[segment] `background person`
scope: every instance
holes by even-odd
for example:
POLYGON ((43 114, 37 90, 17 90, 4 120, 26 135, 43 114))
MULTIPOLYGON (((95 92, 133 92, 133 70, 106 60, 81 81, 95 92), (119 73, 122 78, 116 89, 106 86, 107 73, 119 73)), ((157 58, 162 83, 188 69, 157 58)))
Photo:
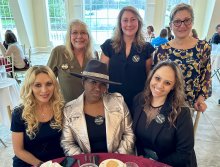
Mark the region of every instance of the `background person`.
POLYGON ((53 71, 58 78, 61 88, 65 101, 66 102, 68 102, 79 97, 82 93, 83 91, 83 87, 79 78, 72 77, 69 73, 70 72, 74 72, 81 73, 84 69, 86 64, 94 55, 93 51, 92 38, 90 34, 87 26, 83 21, 79 20, 72 20, 69 24, 66 37, 66 41, 65 45, 61 45, 54 48, 51 53, 50 57, 47 64, 53 71))
POLYGON ((169 41, 173 39, 174 37, 171 30, 169 26, 166 27, 168 34, 168 39, 169 41))
POLYGON ((210 56, 211 48, 209 44, 204 40, 199 40, 194 38, 190 35, 192 28, 194 20, 194 15, 193 10, 191 6, 187 4, 182 3, 175 6, 170 15, 170 26, 175 36, 175 38, 167 43, 162 45, 158 47, 154 53, 154 65, 161 61, 169 59, 176 62, 180 67, 182 71, 184 77, 185 83, 185 90, 187 101, 191 107, 198 111, 205 111, 207 107, 205 103, 205 99, 207 99, 209 95, 209 91, 211 84, 211 63, 210 56))
POLYGON ((216 27, 216 32, 213 36, 211 40, 211 43, 215 44, 219 44, 220 42, 220 25, 219 23, 216 27))
POLYGON ((33 66, 28 69, 23 85, 21 89, 21 93, 22 105, 14 109, 12 116, 11 130, 12 132, 12 142, 15 155, 13 159, 13 167, 23 167, 38 166, 45 161, 46 161, 64 156, 63 151, 60 145, 60 139, 62 127, 62 119, 63 117, 62 110, 64 103, 57 80, 50 68, 46 66, 33 66))
POLYGON ((108 64, 110 80, 122 83, 122 85, 109 85, 109 92, 118 92, 122 94, 129 109, 130 109, 132 105, 133 97, 143 90, 147 75, 151 68, 152 64, 151 54, 153 53, 154 49, 150 43, 146 43, 144 37, 142 30, 143 22, 141 17, 137 10, 134 7, 128 6, 122 9, 119 14, 117 24, 112 38, 107 40, 101 45, 102 53, 101 57, 101 61, 108 64))
POLYGON ((194 136, 193 125, 189 108, 187 106, 185 101, 184 86, 184 82, 182 74, 177 64, 171 61, 165 61, 157 64, 151 72, 146 83, 145 90, 137 96, 134 101, 134 107, 132 111, 134 124, 133 125, 135 135, 137 139, 136 142, 136 146, 138 155, 142 155, 147 158, 151 158, 160 162, 165 163, 174 167, 196 167, 197 165, 194 149, 194 136))
POLYGON ((22 69, 28 66, 25 62, 25 56, 22 48, 20 44, 19 44, 15 35, 13 32, 7 32, 5 35, 5 41, 8 46, 8 47, 5 53, 5 56, 12 56, 13 54, 14 61, 14 65, 15 69, 22 69))
POLYGON ((157 37, 152 40, 151 45, 153 45, 155 47, 161 46, 160 45, 168 42, 167 36, 168 34, 167 29, 162 29, 160 33, 160 36, 157 37))
POLYGON ((146 42, 151 42, 155 37, 153 25, 152 27, 151 25, 147 27, 146 40, 146 42))
POLYGON ((121 94, 117 93, 108 93, 108 84, 120 84, 109 80, 107 65, 97 60, 90 60, 82 74, 73 73, 73 75, 82 78, 82 83, 85 90, 83 94, 78 98, 66 104, 64 110, 64 127, 61 140, 61 145, 63 148, 66 156, 71 156, 76 154, 85 153, 95 153, 99 152, 102 153, 106 152, 115 153, 128 154, 132 154, 134 150, 134 140, 135 138, 132 129, 132 122, 130 114, 121 94))

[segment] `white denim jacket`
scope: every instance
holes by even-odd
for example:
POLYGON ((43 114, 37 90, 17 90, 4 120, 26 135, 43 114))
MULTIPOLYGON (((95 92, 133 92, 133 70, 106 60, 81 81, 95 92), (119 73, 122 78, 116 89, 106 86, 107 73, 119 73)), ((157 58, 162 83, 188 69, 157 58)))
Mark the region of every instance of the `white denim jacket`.
MULTIPOLYGON (((108 152, 112 153, 133 154, 134 152, 134 143, 135 137, 132 128, 132 122, 130 114, 128 109, 121 94, 117 93, 110 94, 105 94, 103 97, 104 109, 105 114, 107 146, 108 152)), ((84 93, 76 99, 66 104, 64 110, 64 119, 63 130, 61 140, 61 146, 63 147, 65 155, 69 156, 82 153, 91 153, 91 149, 88 135, 87 128, 84 111, 83 112, 84 97, 84 93)))

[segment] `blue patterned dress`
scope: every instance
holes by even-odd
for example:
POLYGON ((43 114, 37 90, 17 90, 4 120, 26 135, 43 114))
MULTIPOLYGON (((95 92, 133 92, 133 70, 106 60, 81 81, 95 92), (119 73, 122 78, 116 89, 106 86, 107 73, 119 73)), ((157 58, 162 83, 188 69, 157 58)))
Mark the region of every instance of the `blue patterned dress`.
POLYGON ((198 40, 197 44, 192 48, 184 50, 182 49, 176 49, 170 46, 169 43, 164 44, 158 47, 155 51, 153 55, 153 63, 154 65, 161 61, 163 61, 169 59, 176 62, 180 67, 183 73, 183 74, 185 81, 185 91, 187 100, 192 107, 199 95, 203 95, 206 98, 208 98, 209 94, 208 95, 211 84, 211 62, 210 58, 211 48, 209 44, 206 41, 202 40, 198 40))

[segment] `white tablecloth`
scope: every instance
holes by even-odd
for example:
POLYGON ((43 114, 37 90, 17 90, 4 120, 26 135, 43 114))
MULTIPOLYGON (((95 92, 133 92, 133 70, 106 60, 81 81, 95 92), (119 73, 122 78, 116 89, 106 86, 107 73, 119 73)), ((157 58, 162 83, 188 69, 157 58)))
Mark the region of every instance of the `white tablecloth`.
POLYGON ((7 110, 7 106, 10 105, 11 109, 15 107, 16 106, 18 106, 20 101, 20 96, 19 98, 20 93, 19 86, 16 80, 12 78, 5 78, 7 79, 0 80, 0 111, 2 124, 8 127, 10 127, 10 121, 7 110))

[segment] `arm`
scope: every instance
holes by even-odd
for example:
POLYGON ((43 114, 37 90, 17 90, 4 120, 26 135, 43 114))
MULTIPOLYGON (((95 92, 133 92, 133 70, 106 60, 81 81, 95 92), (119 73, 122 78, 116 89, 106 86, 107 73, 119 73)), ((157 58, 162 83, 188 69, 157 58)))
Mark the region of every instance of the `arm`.
POLYGON ((53 49, 50 55, 49 59, 47 63, 47 67, 48 65, 54 73, 57 78, 58 74, 58 68, 57 70, 58 59, 59 53, 57 47, 53 49))
POLYGON ((14 49, 12 45, 9 45, 7 51, 5 52, 5 56, 10 56, 14 53, 13 52, 14 49))
POLYGON ((124 131, 122 135, 122 140, 121 140, 118 148, 116 152, 120 153, 121 154, 134 154, 134 146, 135 138, 132 128, 132 123, 133 123, 127 106, 124 101, 123 99, 123 103, 124 115, 124 120, 123 124, 124 128, 123 129, 124 131))
POLYGON ((12 132, 12 139, 13 149, 16 156, 23 161, 25 161, 25 162, 35 166, 41 165, 40 164, 42 161, 38 159, 32 154, 24 149, 24 145, 23 143, 24 141, 23 132, 12 132))
MULTIPOLYGON (((75 137, 72 132, 72 128, 69 126, 71 122, 70 121, 68 118, 68 116, 64 110, 64 118, 62 134, 61 139, 61 146, 63 149, 66 156, 70 156, 78 154, 81 154, 82 152, 82 151, 79 146, 78 146, 76 142, 75 137)), ((69 111, 67 110, 66 110, 67 112, 69 111)))
POLYGON ((204 101, 208 98, 209 95, 208 95, 210 87, 211 87, 211 60, 210 56, 211 52, 211 48, 209 44, 207 43, 205 43, 204 46, 204 51, 202 55, 201 61, 202 61, 201 65, 200 74, 200 92, 198 92, 198 94, 196 98, 196 101, 194 105, 194 108, 198 111, 204 112, 206 110, 207 106, 204 101))
POLYGON ((147 77, 152 67, 152 58, 150 58, 146 60, 146 71, 147 77))
POLYGON ((109 57, 108 57, 102 52, 101 56, 100 61, 108 65, 109 65, 109 57))
POLYGON ((182 108, 182 110, 177 119, 176 128, 176 132, 174 137, 176 138, 176 151, 166 157, 162 159, 160 159, 160 161, 167 164, 171 164, 173 166, 177 166, 179 167, 186 166, 186 165, 191 159, 193 153, 194 155, 194 149, 193 151, 194 145, 194 138, 193 125, 190 113, 189 108, 185 107, 186 108, 182 108))
POLYGON ((3 44, 0 42, 0 50, 2 55, 5 55, 6 51, 6 50, 3 44))

